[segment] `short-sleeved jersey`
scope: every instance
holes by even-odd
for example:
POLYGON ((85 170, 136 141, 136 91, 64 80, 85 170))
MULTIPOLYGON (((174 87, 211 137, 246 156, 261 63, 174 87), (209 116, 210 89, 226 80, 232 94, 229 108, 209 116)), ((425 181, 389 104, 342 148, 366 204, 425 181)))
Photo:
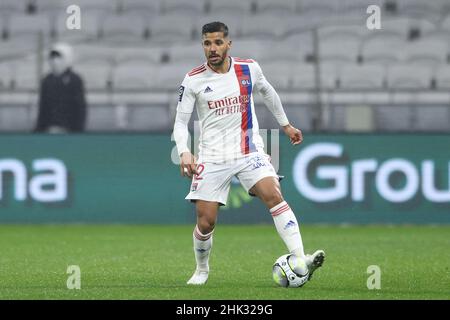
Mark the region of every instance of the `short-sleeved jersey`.
POLYGON ((267 82, 258 63, 250 59, 232 58, 230 60, 230 70, 226 73, 217 73, 205 63, 189 72, 185 77, 179 90, 179 100, 176 112, 192 113, 195 104, 200 124, 199 151, 200 162, 221 162, 244 157, 250 153, 264 150, 264 145, 259 130, 258 122, 256 117, 253 99, 253 93, 257 91, 267 82))

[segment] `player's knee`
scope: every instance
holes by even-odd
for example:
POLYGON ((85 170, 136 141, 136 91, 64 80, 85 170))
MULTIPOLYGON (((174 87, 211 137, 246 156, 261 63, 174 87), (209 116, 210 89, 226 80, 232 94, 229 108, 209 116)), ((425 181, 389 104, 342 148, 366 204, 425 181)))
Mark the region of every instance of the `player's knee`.
POLYGON ((198 228, 201 233, 203 234, 207 234, 213 231, 215 227, 215 221, 204 219, 200 220, 200 218, 197 223, 198 228))
POLYGON ((263 182, 251 189, 251 192, 255 193, 264 203, 267 207, 271 208, 284 201, 281 191, 281 189, 278 181, 273 179, 267 179, 263 181, 263 182))
POLYGON ((197 203, 196 212, 197 210, 197 224, 199 229, 202 234, 206 234, 212 232, 214 229, 216 223, 217 215, 217 206, 206 203, 199 202, 201 203, 197 203))
POLYGON ((202 234, 206 234, 212 232, 214 229, 216 221, 215 216, 204 212, 199 211, 197 212, 198 216, 197 223, 199 229, 202 234))
POLYGON ((266 202, 267 202, 269 208, 271 208, 279 204, 284 201, 283 196, 282 198, 281 192, 275 192, 274 194, 270 195, 270 196, 266 202))
POLYGON ((281 191, 279 188, 274 188, 270 190, 267 190, 261 197, 263 201, 267 206, 269 208, 271 208, 275 206, 284 201, 281 191))

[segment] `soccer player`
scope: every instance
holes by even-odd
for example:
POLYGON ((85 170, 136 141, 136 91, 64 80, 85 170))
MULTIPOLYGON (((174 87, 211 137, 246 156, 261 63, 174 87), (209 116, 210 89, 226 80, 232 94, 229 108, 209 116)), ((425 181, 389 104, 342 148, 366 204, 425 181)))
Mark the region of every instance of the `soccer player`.
POLYGON ((290 124, 285 114, 278 94, 265 78, 258 63, 253 60, 230 57, 228 53, 231 47, 231 41, 228 36, 228 28, 223 22, 211 22, 202 27, 202 45, 207 61, 186 74, 179 91, 179 98, 174 128, 174 137, 180 157, 181 176, 193 177, 190 192, 186 198, 196 203, 197 223, 193 232, 194 251, 197 267, 188 284, 201 285, 207 282, 209 271, 209 260, 219 205, 226 205, 232 177, 236 176, 246 191, 262 200, 272 215, 276 229, 290 252, 306 260, 311 275, 323 263, 325 255, 321 249, 312 254, 305 256, 302 240, 296 217, 282 195, 278 178, 268 156, 264 151, 264 145, 260 135, 253 102, 253 91, 261 94, 266 104, 294 146, 300 144, 303 139, 301 131, 290 124), (197 160, 188 147, 188 124, 195 104, 200 122, 199 154, 197 160))

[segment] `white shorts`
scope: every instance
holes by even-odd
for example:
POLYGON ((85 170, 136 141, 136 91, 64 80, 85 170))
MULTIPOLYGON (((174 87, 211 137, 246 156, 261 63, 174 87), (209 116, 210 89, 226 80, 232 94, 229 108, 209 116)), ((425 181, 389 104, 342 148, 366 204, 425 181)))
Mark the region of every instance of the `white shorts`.
POLYGON ((270 157, 267 154, 259 152, 254 152, 243 158, 227 163, 220 164, 216 163, 202 163, 200 158, 197 167, 198 174, 193 176, 190 192, 185 198, 189 200, 202 200, 214 202, 218 202, 223 205, 226 205, 232 179, 235 175, 247 192, 260 180, 263 178, 272 176, 278 178, 278 176, 270 161, 270 157))

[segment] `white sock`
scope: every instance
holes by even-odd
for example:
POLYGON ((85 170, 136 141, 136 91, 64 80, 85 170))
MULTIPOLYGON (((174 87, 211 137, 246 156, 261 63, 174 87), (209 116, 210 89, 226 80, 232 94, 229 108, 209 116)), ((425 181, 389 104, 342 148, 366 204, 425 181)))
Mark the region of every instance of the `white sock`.
POLYGON ((305 257, 304 252, 302 240, 297 220, 293 212, 287 203, 284 201, 269 210, 274 220, 275 226, 280 236, 284 242, 288 249, 290 253, 292 253, 299 257, 303 258, 305 257))
POLYGON ((212 235, 214 230, 207 234, 202 234, 199 230, 197 224, 194 229, 193 236, 194 249, 195 257, 197 265, 197 270, 209 271, 209 266, 208 262, 212 245, 212 235))

